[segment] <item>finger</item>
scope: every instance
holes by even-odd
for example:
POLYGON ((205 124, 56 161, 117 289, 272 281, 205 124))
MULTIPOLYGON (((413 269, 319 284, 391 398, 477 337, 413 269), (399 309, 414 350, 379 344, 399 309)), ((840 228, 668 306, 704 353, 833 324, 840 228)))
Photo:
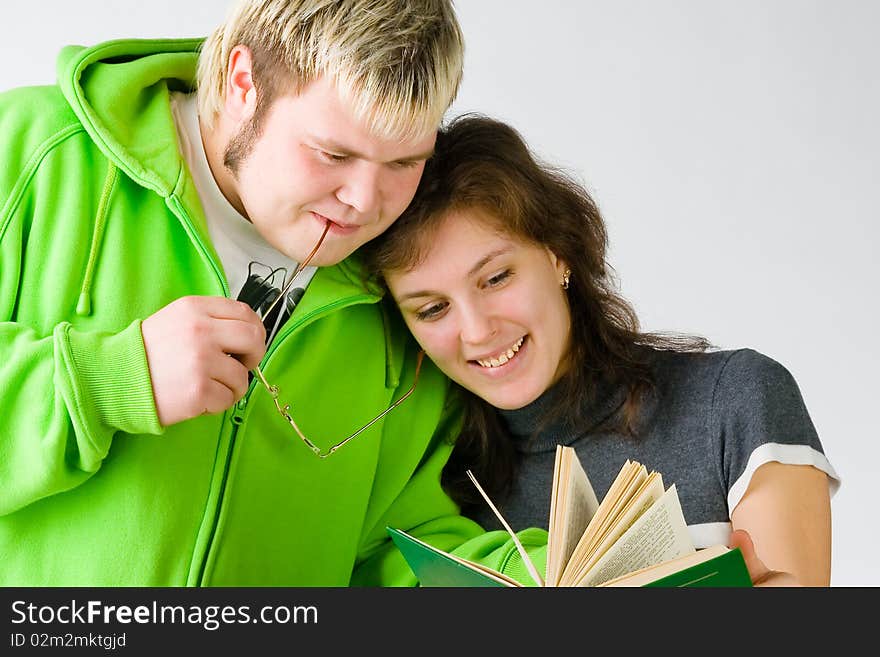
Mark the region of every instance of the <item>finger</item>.
POLYGON ((185 305, 195 312, 219 319, 229 319, 257 323, 262 323, 258 314, 247 304, 241 301, 218 296, 188 296, 178 300, 181 304, 185 305))
MULTIPOLYGON (((223 408, 227 408, 240 399, 246 394, 249 384, 248 373, 249 369, 235 358, 225 356, 218 359, 214 364, 213 362, 210 376, 212 380, 229 390, 233 397, 232 403, 223 408)), ((211 390, 216 393, 216 388, 211 390)), ((221 401, 225 402, 225 398, 221 401)))
POLYGON ((232 407, 236 403, 237 399, 233 390, 223 383, 212 379, 207 385, 207 390, 201 405, 205 408, 202 414, 213 414, 222 412, 232 407))
POLYGON ((753 542, 748 532, 741 529, 733 531, 730 538, 730 547, 738 547, 742 553, 753 583, 767 577, 771 572, 757 555, 753 542))
POLYGON ((262 359, 266 351, 265 339, 266 335, 265 328, 262 323, 255 325, 249 322, 244 322, 237 320, 214 320, 212 328, 214 342, 218 349, 224 353, 233 355, 249 369, 256 367, 262 359))
POLYGON ((239 362, 248 371, 253 370, 260 365, 260 363, 265 352, 265 349, 258 351, 254 351, 246 353, 229 354, 232 358, 239 362))

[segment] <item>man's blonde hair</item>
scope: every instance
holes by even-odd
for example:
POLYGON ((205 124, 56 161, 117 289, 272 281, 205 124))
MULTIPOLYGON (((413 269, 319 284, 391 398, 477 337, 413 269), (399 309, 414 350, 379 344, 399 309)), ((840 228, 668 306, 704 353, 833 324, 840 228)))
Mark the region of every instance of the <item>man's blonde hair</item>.
POLYGON ((222 106, 227 78, 227 65, 231 49, 242 44, 251 50, 259 114, 279 95, 297 93, 316 78, 326 75, 334 79, 341 94, 352 106, 355 116, 366 123, 377 137, 407 140, 436 130, 458 90, 462 75, 464 42, 451 0, 242 0, 232 8, 225 23, 216 29, 203 44, 198 67, 198 99, 201 118, 210 126, 222 106))

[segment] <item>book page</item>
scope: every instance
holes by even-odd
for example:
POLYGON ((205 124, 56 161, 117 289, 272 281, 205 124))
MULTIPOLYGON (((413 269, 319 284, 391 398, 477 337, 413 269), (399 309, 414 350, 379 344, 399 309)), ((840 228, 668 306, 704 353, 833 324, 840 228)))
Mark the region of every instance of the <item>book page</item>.
POLYGON ((563 446, 557 445, 555 456, 550 501, 550 509, 548 523, 548 534, 547 553, 544 577, 547 585, 555 587, 556 573, 559 568, 558 564, 562 550, 562 539, 554 541, 553 536, 557 533, 562 522, 560 516, 560 510, 565 504, 564 498, 567 487, 560 485, 560 480, 567 479, 567 473, 562 473, 566 466, 563 462, 563 446))
POLYGON ((446 555, 450 557, 455 561, 465 566, 482 573, 500 583, 513 587, 523 587, 523 584, 505 574, 490 568, 479 563, 468 560, 447 552, 446 555))
POLYGON ((624 574, 695 552, 681 508, 674 483, 646 512, 642 514, 589 570, 577 586, 594 586, 624 574))
POLYGON ((627 530, 654 504, 664 496, 664 489, 661 475, 657 472, 652 472, 632 494, 631 498, 627 500, 620 500, 614 516, 608 518, 607 522, 595 536, 589 550, 581 554, 577 562, 573 561, 570 568, 565 572, 564 585, 575 585, 602 557, 627 530))
POLYGON ((717 557, 729 551, 728 547, 718 544, 694 552, 665 562, 640 569, 634 572, 625 574, 602 583, 598 586, 605 587, 623 586, 632 587, 638 587, 652 582, 673 573, 681 571, 694 565, 717 557))
POLYGON ((568 561, 583 533, 599 507, 598 499, 574 449, 566 446, 557 446, 556 463, 554 470, 554 487, 551 497, 551 505, 548 536, 547 562, 545 574, 546 586, 557 586, 564 566, 568 561))
MULTIPOLYGON (((559 579, 559 585, 564 586, 572 584, 577 573, 583 570, 583 566, 588 563, 602 539, 616 523, 620 512, 632 498, 635 492, 642 489, 649 476, 645 467, 638 463, 627 460, 599 506, 599 508, 580 538, 576 547, 568 561, 563 567, 563 571, 559 579)), ((662 494, 662 487, 656 496, 662 494)))
POLYGON ((507 522, 495 505, 488 496, 471 471, 467 469, 466 473, 479 492, 510 536, 528 571, 534 582, 540 587, 544 587, 544 582, 531 559, 516 534, 507 522))

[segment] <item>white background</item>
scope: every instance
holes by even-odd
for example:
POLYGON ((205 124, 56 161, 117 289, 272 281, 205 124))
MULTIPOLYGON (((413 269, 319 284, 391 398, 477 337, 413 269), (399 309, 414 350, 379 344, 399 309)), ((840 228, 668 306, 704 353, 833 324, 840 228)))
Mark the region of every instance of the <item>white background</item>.
MULTIPOLYGON (((877 479, 880 461, 878 418, 878 235, 880 176, 880 38, 880 3, 869 0, 663 0, 457 0, 467 46, 464 84, 451 112, 480 111, 513 123, 541 157, 565 167, 589 188, 609 222, 611 257, 625 296, 635 305, 645 329, 700 333, 722 348, 750 346, 784 363, 797 379, 827 454, 844 483, 833 501, 833 586, 880 586, 877 479)), ((202 36, 223 17, 228 2, 137 0, 48 0, 4 5, 0 38, 0 90, 17 85, 54 82, 54 57, 61 45, 128 37, 202 36)))

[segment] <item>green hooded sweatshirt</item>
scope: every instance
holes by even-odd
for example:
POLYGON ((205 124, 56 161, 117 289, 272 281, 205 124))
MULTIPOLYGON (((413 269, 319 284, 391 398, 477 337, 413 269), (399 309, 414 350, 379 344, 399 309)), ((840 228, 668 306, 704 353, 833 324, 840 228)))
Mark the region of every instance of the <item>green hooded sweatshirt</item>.
MULTIPOLYGON (((414 394, 386 417, 325 460, 318 459, 293 432, 257 379, 233 409, 163 428, 158 421, 140 328, 142 320, 182 295, 229 295, 221 263, 212 247, 196 191, 178 148, 168 93, 193 89, 200 40, 137 40, 65 48, 58 60, 59 86, 20 88, 0 95, 0 586, 287 586, 414 585, 415 578, 387 537, 386 526, 400 527, 429 542, 527 580, 521 561, 503 531, 486 533, 459 513, 438 482, 461 418, 445 377, 426 359, 414 394)), ((261 366, 305 434, 325 450, 385 408, 412 384, 417 346, 353 257, 337 266, 320 268, 294 313, 268 349, 261 366)), ((547 534, 540 530, 520 535, 528 545, 542 545, 547 534)))

